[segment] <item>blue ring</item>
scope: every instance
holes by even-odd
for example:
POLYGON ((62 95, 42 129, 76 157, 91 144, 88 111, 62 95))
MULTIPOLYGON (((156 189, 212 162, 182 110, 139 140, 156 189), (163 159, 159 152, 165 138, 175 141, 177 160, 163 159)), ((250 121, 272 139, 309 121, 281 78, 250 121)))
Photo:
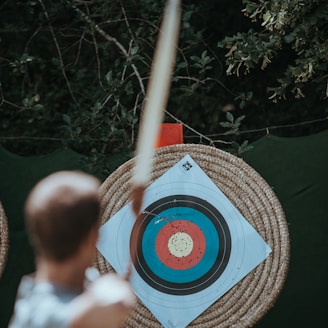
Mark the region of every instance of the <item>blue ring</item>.
POLYGON ((184 283, 193 281, 203 276, 213 266, 219 251, 219 237, 213 223, 202 213, 196 209, 185 207, 173 207, 165 210, 161 212, 149 222, 144 232, 142 242, 142 250, 146 263, 153 272, 161 278, 167 281, 178 283, 184 283), (199 263, 192 267, 184 270, 175 270, 165 265, 159 258, 156 253, 156 249, 155 245, 157 236, 159 232, 168 222, 159 218, 169 218, 168 220, 172 222, 183 219, 191 222, 198 226, 204 234, 206 242, 205 252, 199 263))

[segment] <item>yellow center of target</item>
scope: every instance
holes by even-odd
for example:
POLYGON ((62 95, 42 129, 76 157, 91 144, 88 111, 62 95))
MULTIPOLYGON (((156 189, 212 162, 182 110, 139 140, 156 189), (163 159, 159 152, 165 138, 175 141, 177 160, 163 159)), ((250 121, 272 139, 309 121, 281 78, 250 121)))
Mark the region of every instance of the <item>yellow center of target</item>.
POLYGON ((177 232, 170 237, 168 243, 168 247, 171 254, 177 257, 183 257, 187 256, 192 252, 193 246, 193 241, 189 234, 182 232, 177 232))

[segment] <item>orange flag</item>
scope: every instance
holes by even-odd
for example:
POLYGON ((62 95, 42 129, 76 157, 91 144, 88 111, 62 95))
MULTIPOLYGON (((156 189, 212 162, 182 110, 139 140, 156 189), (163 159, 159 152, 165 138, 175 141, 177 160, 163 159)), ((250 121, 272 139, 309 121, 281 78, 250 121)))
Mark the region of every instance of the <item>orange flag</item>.
POLYGON ((183 125, 180 123, 163 123, 160 125, 160 129, 157 141, 156 140, 155 148, 177 144, 182 144, 183 142, 183 125))

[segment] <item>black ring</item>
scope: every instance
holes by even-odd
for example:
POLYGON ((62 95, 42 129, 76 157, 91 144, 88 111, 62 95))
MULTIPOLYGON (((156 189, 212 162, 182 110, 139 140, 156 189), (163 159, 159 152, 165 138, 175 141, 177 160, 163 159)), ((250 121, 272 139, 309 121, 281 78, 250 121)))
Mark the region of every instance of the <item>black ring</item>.
POLYGON ((168 294, 179 295, 189 295, 200 291, 208 287, 218 279, 224 271, 230 259, 231 247, 231 234, 227 223, 219 211, 211 204, 205 200, 194 196, 184 195, 174 195, 159 199, 147 207, 138 218, 135 223, 132 230, 131 235, 135 237, 130 239, 130 251, 134 266, 142 279, 155 289, 168 294), (193 281, 185 283, 173 283, 163 279, 153 272, 146 262, 142 250, 142 241, 143 233, 151 220, 163 211, 176 206, 192 208, 204 214, 214 225, 219 237, 219 251, 214 263, 208 272, 199 278, 193 281), (136 245, 132 245, 132 240, 136 240, 136 245))

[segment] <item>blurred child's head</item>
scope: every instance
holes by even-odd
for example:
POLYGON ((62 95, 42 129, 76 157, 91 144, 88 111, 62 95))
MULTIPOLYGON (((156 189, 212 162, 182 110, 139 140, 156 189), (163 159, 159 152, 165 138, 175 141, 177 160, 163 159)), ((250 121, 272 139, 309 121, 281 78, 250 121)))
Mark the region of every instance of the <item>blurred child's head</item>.
POLYGON ((88 174, 77 171, 60 171, 50 175, 39 182, 32 190, 27 199, 25 206, 25 213, 27 228, 31 242, 35 250, 37 256, 41 257, 54 261, 63 261, 75 255, 92 230, 97 230, 100 207, 100 202, 98 190, 101 182, 96 178, 88 174))

